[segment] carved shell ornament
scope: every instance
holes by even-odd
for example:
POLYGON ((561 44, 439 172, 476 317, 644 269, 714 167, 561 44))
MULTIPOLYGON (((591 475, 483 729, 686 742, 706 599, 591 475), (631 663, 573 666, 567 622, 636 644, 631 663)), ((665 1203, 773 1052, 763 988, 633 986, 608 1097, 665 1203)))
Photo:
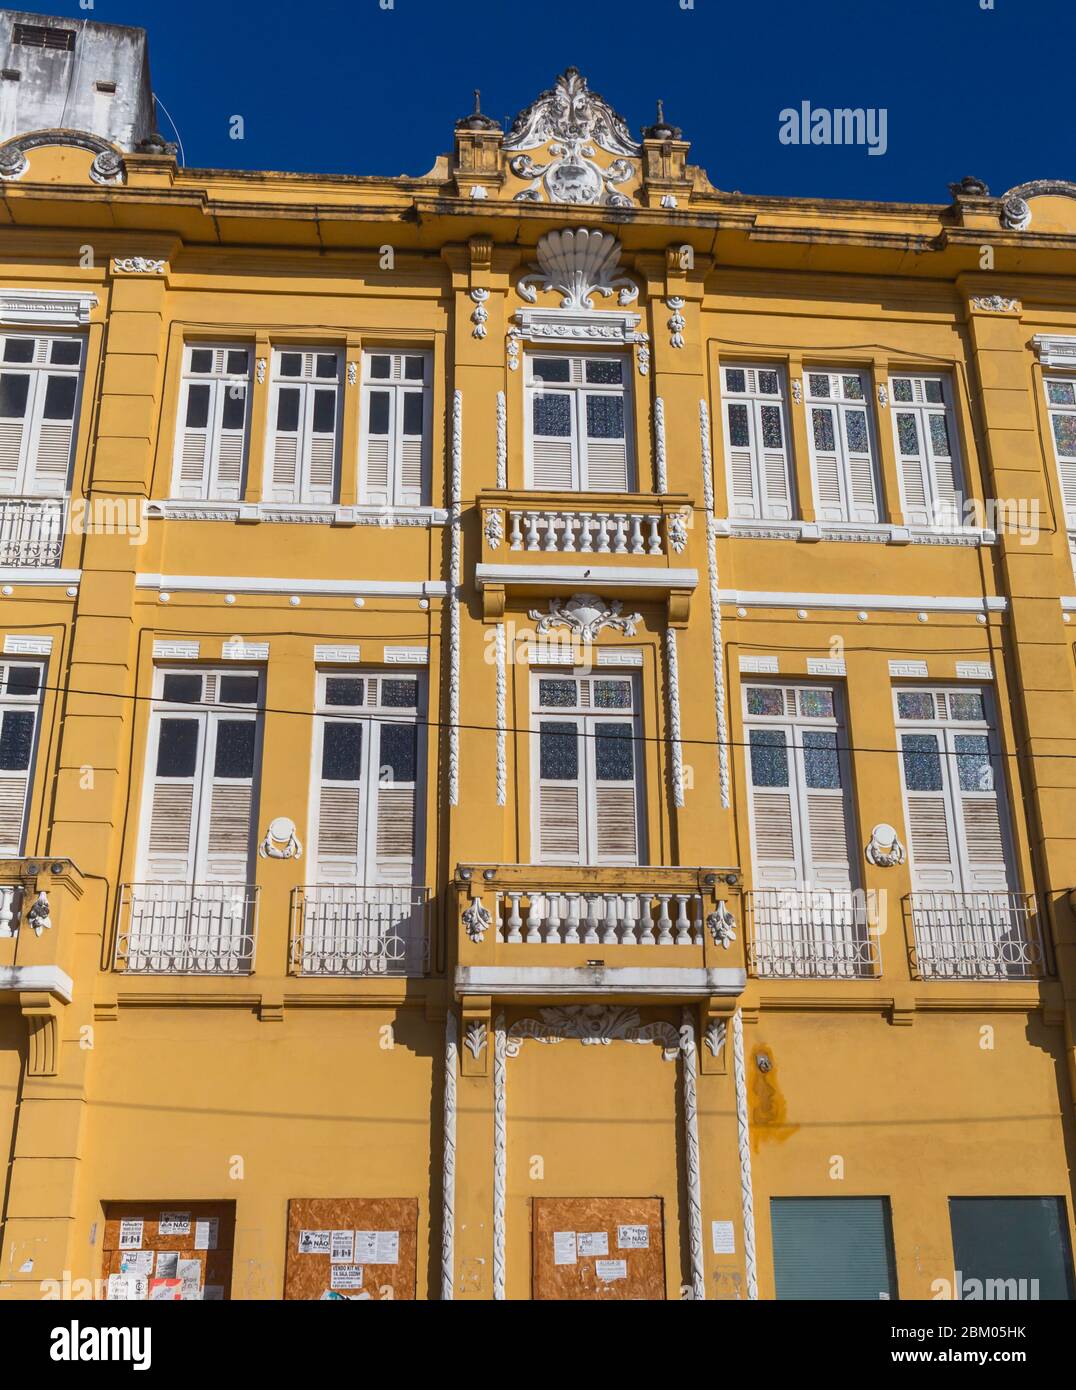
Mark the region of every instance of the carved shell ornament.
POLYGON ((591 298, 595 293, 606 299, 618 291, 618 303, 623 307, 639 297, 638 286, 627 275, 618 275, 621 247, 616 237, 598 230, 580 228, 549 232, 539 239, 536 250, 537 267, 518 281, 517 290, 521 298, 532 304, 537 301, 537 289, 562 294, 560 308, 589 311, 594 308, 591 298))

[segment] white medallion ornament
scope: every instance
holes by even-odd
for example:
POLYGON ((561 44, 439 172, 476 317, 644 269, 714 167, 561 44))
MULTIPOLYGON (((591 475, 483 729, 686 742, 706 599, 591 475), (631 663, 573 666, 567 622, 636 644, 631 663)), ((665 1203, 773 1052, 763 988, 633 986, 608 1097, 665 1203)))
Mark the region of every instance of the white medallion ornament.
POLYGON ((576 593, 566 601, 555 598, 549 599, 549 611, 546 615, 531 609, 528 616, 535 622, 537 635, 545 635, 556 628, 566 627, 584 643, 593 643, 604 628, 610 628, 628 636, 635 636, 637 622, 641 622, 641 614, 637 612, 629 615, 621 615, 622 604, 617 599, 609 602, 592 593, 576 593))

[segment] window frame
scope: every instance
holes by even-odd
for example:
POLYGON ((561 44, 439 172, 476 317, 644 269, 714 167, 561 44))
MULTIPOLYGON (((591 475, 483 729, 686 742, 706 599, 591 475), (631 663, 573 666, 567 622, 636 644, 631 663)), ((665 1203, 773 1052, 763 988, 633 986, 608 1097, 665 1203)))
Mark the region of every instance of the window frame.
POLYGON ((891 368, 888 379, 889 409, 898 477, 898 494, 905 523, 924 525, 936 530, 952 530, 963 525, 963 509, 969 495, 967 467, 964 460, 958 426, 953 376, 949 371, 899 370, 891 368), (899 415, 914 413, 920 448, 920 474, 925 482, 925 503, 920 516, 917 504, 909 502, 905 477, 905 461, 913 459, 902 450, 899 428, 899 415), (941 456, 936 456, 929 424, 929 416, 944 414, 949 442, 955 500, 953 510, 940 498, 935 464, 941 456), (896 399, 897 380, 911 380, 914 399, 910 402, 896 399), (939 382, 942 393, 942 403, 926 400, 926 382, 939 382), (921 388, 923 400, 915 400, 917 382, 921 388))
POLYGON ((32 712, 34 722, 31 736, 29 758, 25 769, 0 769, 0 780, 6 781, 23 772, 26 780, 18 835, 8 842, 15 846, 10 850, 0 849, 0 853, 12 857, 20 857, 25 853, 30 811, 37 771, 43 707, 48 665, 47 659, 13 655, 0 658, 0 725, 8 713, 32 712), (32 694, 8 693, 9 672, 14 667, 34 667, 38 674, 37 690, 32 694))
POLYGON ((363 349, 361 364, 358 497, 361 505, 429 506, 432 490, 432 433, 433 353, 430 348, 371 347, 363 349), (389 439, 391 456, 388 464, 386 498, 373 497, 370 482, 370 397, 376 390, 391 394, 389 439), (423 405, 421 444, 421 477, 418 499, 405 497, 403 459, 405 433, 398 426, 403 417, 403 401, 406 395, 421 394, 423 405), (373 378, 369 367, 373 358, 384 356, 394 359, 421 358, 424 366, 422 382, 391 374, 388 378, 373 378))
POLYGON ((882 514, 882 496, 877 435, 872 402, 870 373, 864 367, 838 368, 806 364, 803 368, 806 428, 815 513, 819 520, 851 524, 880 522, 882 514), (818 459, 823 452, 815 440, 814 415, 815 410, 829 410, 833 422, 834 446, 841 497, 839 506, 822 501, 818 459), (855 501, 852 456, 862 457, 862 451, 852 451, 848 440, 847 417, 854 411, 862 411, 866 419, 867 443, 866 462, 869 473, 873 500, 869 508, 855 501), (816 396, 811 387, 812 377, 827 376, 831 392, 833 377, 840 380, 840 395, 816 396), (863 394, 859 399, 844 396, 844 377, 854 377, 859 380, 863 394), (823 515, 830 510, 839 510, 839 516, 823 515))
POLYGON ((271 505, 332 506, 340 496, 343 419, 345 392, 344 349, 338 345, 301 344, 274 344, 271 351, 263 483, 263 499, 271 505), (332 481, 326 498, 316 498, 310 476, 314 438, 328 432, 313 429, 317 389, 331 389, 334 394, 332 481), (297 495, 292 499, 274 497, 273 493, 281 486, 274 481, 275 448, 278 437, 293 435, 296 439, 295 482, 291 489, 297 495), (295 431, 280 431, 278 427, 280 392, 285 389, 300 390, 299 423, 295 431), (281 372, 282 357, 292 354, 310 354, 315 360, 315 371, 307 376, 284 376, 281 372), (316 358, 331 355, 336 361, 336 371, 332 377, 317 377, 316 358))
POLYGON ((1061 492, 1062 509, 1065 515, 1066 527, 1070 534, 1076 533, 1076 449, 1070 454, 1063 454, 1059 446, 1054 421, 1056 416, 1070 417, 1076 420, 1076 374, 1052 369, 1043 373, 1043 393, 1049 424, 1049 430, 1056 471, 1061 492), (1074 398, 1073 405, 1050 402, 1049 389, 1052 384, 1064 385, 1072 390, 1074 398), (1071 483, 1066 485, 1066 471, 1071 471, 1071 483))
POLYGON ((797 512, 797 498, 793 433, 791 427, 787 362, 750 361, 746 359, 719 363, 719 393, 726 473, 727 511, 730 518, 742 520, 793 520, 797 512), (783 473, 787 501, 775 502, 768 499, 764 455, 767 451, 763 442, 763 407, 775 407, 779 410, 782 435, 783 473), (746 450, 750 457, 752 495, 750 501, 736 494, 733 452, 746 450), (736 405, 747 407, 749 442, 747 446, 733 445, 730 408, 736 405), (758 373, 771 372, 776 375, 778 389, 776 394, 761 391, 757 383, 758 373), (741 391, 728 387, 728 372, 741 371, 745 373, 745 388, 741 391), (750 386, 750 373, 755 373, 756 385, 750 386), (749 513, 742 509, 749 505, 749 513))
MULTIPOLYGON (((72 489, 74 460, 77 447, 89 340, 85 334, 70 331, 14 330, 6 328, 0 335, 0 374, 29 375, 29 382, 19 455, 15 470, 15 478, 10 491, 0 482, 0 497, 43 497, 68 498, 72 489), (62 488, 46 488, 36 485, 34 477, 49 380, 56 377, 75 378, 75 388, 70 419, 71 431, 66 468, 62 488), (5 362, 4 353, 7 342, 14 339, 29 340, 36 344, 29 362, 5 362), (76 342, 79 346, 79 361, 75 364, 53 363, 47 360, 54 342, 76 342), (38 361, 40 343, 46 343, 45 360, 38 361)), ((3 417, 5 421, 21 417, 3 417)))
POLYGON ((172 499, 219 501, 241 501, 245 493, 249 461, 252 412, 254 347, 250 343, 186 340, 183 344, 182 365, 178 397, 170 495, 172 499), (195 485, 182 479, 182 471, 186 432, 193 427, 186 424, 191 387, 202 385, 211 388, 202 468, 203 478, 196 491, 190 491, 195 485), (241 455, 238 483, 221 487, 219 475, 224 413, 227 391, 236 384, 242 384, 245 399, 243 423, 241 429, 241 455), (199 351, 223 352, 224 367, 221 371, 195 372, 192 365, 193 353, 199 351), (246 375, 238 378, 227 370, 228 355, 242 351, 247 361, 246 375))

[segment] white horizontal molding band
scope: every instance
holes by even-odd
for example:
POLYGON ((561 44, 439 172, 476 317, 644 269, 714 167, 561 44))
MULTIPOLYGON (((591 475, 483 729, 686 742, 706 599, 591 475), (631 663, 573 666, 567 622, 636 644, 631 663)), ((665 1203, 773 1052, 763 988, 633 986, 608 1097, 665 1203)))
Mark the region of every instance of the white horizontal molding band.
POLYGON ((81 569, 56 569, 44 567, 6 567, 0 567, 0 584, 28 584, 38 586, 68 586, 80 584, 82 575, 81 569))
POLYGON ((1062 611, 1067 612, 1076 612, 1076 596, 1062 596, 1060 600, 1062 611))
POLYGON ((569 996, 604 996, 628 993, 638 996, 701 998, 716 995, 738 995, 745 987, 746 971, 738 968, 683 968, 495 966, 461 966, 455 971, 455 993, 457 998, 475 994, 523 996, 534 998, 569 996))
POLYGON ((250 594, 339 596, 416 597, 446 597, 448 585, 443 581, 319 580, 293 578, 141 574, 136 577, 136 588, 175 592, 225 592, 250 594))
POLYGON ((54 965, 0 967, 0 993, 31 991, 48 993, 69 1003, 73 995, 73 982, 68 974, 54 965))
POLYGON ((445 509, 419 506, 398 509, 374 505, 326 506, 261 502, 255 503, 206 501, 182 499, 164 499, 147 502, 145 516, 150 519, 203 520, 207 521, 322 525, 329 526, 425 527, 447 522, 448 514, 445 509))
POLYGON ((744 539, 768 540, 823 541, 903 545, 934 545, 975 546, 996 544, 997 532, 988 528, 962 527, 936 527, 915 524, 900 526, 889 523, 852 523, 736 518, 719 518, 714 521, 715 535, 744 539))
POLYGON ((488 584, 534 587, 553 585, 603 591, 618 588, 639 588, 666 591, 674 589, 694 589, 698 583, 698 571, 693 568, 678 569, 660 568, 551 565, 553 566, 477 564, 475 568, 475 579, 480 590, 488 584))
POLYGON ((52 290, 0 289, 0 324, 38 324, 74 327, 88 323, 91 310, 98 306, 98 296, 91 292, 68 292, 52 290))
MULTIPOLYGON (((855 594, 766 591, 746 591, 723 589, 719 591, 720 603, 748 607, 796 608, 817 609, 823 608, 865 610, 963 612, 973 613, 1004 612, 1008 611, 1008 601, 1002 597, 922 596, 912 595, 855 594)), ((1071 602, 1076 606, 1076 597, 1071 602)))

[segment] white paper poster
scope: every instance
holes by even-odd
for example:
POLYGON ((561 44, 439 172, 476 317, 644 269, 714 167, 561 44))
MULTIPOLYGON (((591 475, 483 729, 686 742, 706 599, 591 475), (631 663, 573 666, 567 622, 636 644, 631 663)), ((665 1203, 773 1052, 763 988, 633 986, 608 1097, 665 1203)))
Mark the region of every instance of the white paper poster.
POLYGON ((156 1272, 157 1277, 161 1279, 173 1279, 178 1278, 178 1267, 179 1251, 162 1251, 157 1253, 156 1272))
POLYGON ((154 1251, 150 1250, 126 1251, 121 1257, 121 1271, 128 1274, 149 1276, 153 1273, 154 1259, 154 1251))
POLYGON ((299 1234, 298 1252, 305 1254, 329 1254, 331 1246, 331 1232, 327 1230, 301 1230, 299 1234))
POLYGON ((107 1290, 107 1301, 136 1301, 145 1299, 148 1294, 148 1278, 142 1275, 126 1274, 109 1275, 107 1290))
POLYGON ((160 1236, 184 1236, 190 1234, 191 1224, 191 1212, 173 1211, 165 1212, 161 1211, 158 1226, 158 1232, 160 1236))
POLYGON ((217 1248, 219 1229, 219 1217, 213 1217, 196 1220, 195 1231, 194 1248, 198 1250, 213 1250, 217 1248))
POLYGON ((201 1262, 196 1259, 180 1259, 177 1264, 177 1276, 180 1281, 182 1299, 187 1300, 196 1300, 201 1298, 201 1262))
POLYGON ((335 1230, 331 1232, 330 1255, 332 1264, 353 1264, 355 1256, 355 1233, 350 1230, 335 1230))
POLYGON ((735 1254, 734 1222, 730 1221, 713 1220, 712 1225, 712 1241, 714 1254, 735 1254))
POLYGON ((141 1249, 143 1241, 143 1221, 139 1218, 129 1220, 121 1220, 120 1224, 119 1245, 120 1250, 132 1249, 136 1250, 141 1249))
POLYGON ((577 1251, 579 1257, 605 1256, 609 1254, 608 1235, 605 1231, 599 1232, 577 1232, 577 1251))
POLYGON ((355 1238, 354 1259, 365 1264, 397 1265, 399 1260, 399 1231, 369 1231, 357 1230, 354 1234, 355 1238))
POLYGON ((649 1231, 647 1225, 618 1225, 617 1246, 621 1249, 649 1249, 649 1231))
POLYGON ((332 1289, 336 1290, 345 1289, 360 1289, 363 1282, 364 1266, 352 1264, 341 1264, 332 1266, 330 1284, 332 1289))
POLYGON ((554 1232, 553 1239, 555 1265, 574 1265, 577 1261, 577 1239, 575 1231, 554 1232))
POLYGON ((627 1279, 627 1260, 607 1259, 609 1260, 597 1260, 595 1266, 597 1276, 600 1281, 609 1282, 627 1279))

